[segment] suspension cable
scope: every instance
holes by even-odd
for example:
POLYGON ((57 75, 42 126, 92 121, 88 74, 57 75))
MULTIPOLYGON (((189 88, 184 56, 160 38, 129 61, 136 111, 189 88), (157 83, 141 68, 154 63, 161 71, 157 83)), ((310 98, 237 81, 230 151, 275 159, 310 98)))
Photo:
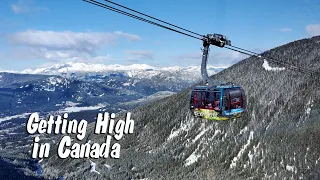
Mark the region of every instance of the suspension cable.
MULTIPOLYGON (((296 70, 302 73, 306 73, 310 75, 314 75, 318 74, 318 72, 307 69, 301 67, 295 66, 291 64, 281 61, 277 60, 273 58, 262 56, 257 53, 252 54, 238 50, 233 48, 228 47, 224 47, 226 48, 237 52, 251 56, 258 57, 256 58, 261 58, 265 60, 271 61, 272 62, 286 67, 293 70, 296 70)), ((245 50, 249 52, 251 51, 245 50)))
MULTIPOLYGON (((255 56, 256 57, 265 59, 275 63, 278 64, 288 67, 289 69, 293 69, 303 73, 311 74, 312 75, 319 74, 319 72, 314 71, 300 67, 281 61, 274 59, 275 58, 261 56, 260 54, 253 52, 239 47, 228 45, 231 47, 225 47, 225 48, 244 54, 251 56, 255 56)), ((194 38, 199 40, 203 40, 202 38, 189 34, 180 31, 160 24, 135 15, 121 10, 93 0, 82 0, 84 1, 101 7, 121 14, 149 23, 175 32, 194 38)), ((204 36, 172 24, 153 17, 140 12, 124 6, 113 2, 109 0, 104 0, 110 3, 121 7, 134 12, 145 16, 158 21, 177 28, 188 32, 199 36, 204 37, 204 36)))
POLYGON ((177 28, 191 33, 199 36, 203 37, 203 35, 197 33, 183 28, 172 24, 156 18, 151 16, 138 11, 132 9, 119 4, 111 1, 109 0, 104 0, 110 3, 126 9, 134 12, 147 17, 158 21, 164 23, 168 25, 170 25, 177 28))
POLYGON ((101 3, 94 0, 82 0, 84 1, 101 7, 118 13, 134 18, 151 24, 167 29, 184 35, 197 39, 201 40, 201 38, 197 37, 194 36, 177 30, 165 26, 151 21, 140 17, 124 11, 118 9, 101 3))

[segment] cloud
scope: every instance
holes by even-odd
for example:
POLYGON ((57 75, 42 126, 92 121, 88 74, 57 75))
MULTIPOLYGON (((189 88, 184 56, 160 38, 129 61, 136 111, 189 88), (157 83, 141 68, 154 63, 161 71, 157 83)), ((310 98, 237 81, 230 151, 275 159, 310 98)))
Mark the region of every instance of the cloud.
POLYGON ((154 53, 152 51, 140 50, 130 50, 125 53, 130 54, 130 56, 126 59, 129 61, 134 62, 138 62, 142 60, 153 60, 154 58, 154 53))
POLYGON ((132 34, 124 33, 127 36, 119 35, 119 33, 97 32, 87 31, 89 32, 81 32, 63 31, 59 32, 53 31, 27 30, 28 31, 18 32, 14 33, 5 35, 6 39, 13 45, 12 52, 7 53, 12 55, 8 58, 15 59, 41 59, 50 61, 54 62, 69 61, 84 61, 88 60, 93 61, 98 61, 111 60, 110 55, 102 56, 96 56, 96 51, 101 48, 107 45, 115 45, 119 36, 124 37, 129 40, 132 40, 132 37, 140 37, 132 34))
POLYGON ((306 26, 305 29, 310 36, 315 36, 320 35, 320 24, 310 24, 306 26))
POLYGON ((140 37, 136 35, 122 32, 120 31, 115 31, 114 34, 120 36, 127 38, 129 41, 135 41, 140 40, 140 37))
POLYGON ((282 32, 291 32, 293 30, 290 28, 283 28, 279 30, 282 32))
POLYGON ((30 0, 19 0, 17 3, 11 4, 11 8, 14 13, 18 14, 34 12, 48 12, 49 10, 49 9, 44 7, 40 7, 34 6, 32 1, 30 0))
POLYGON ((97 32, 79 32, 65 31, 61 32, 49 31, 30 30, 22 32, 17 32, 6 36, 9 41, 10 42, 16 45, 20 45, 25 46, 36 48, 36 47, 40 48, 44 48, 52 50, 73 50, 90 53, 94 51, 103 45, 108 44, 115 44, 115 39, 116 41, 117 36, 111 33, 97 32))
MULTIPOLYGON (((228 67, 238 62, 243 59, 247 58, 249 56, 233 51, 219 51, 221 52, 214 51, 216 52, 209 53, 208 60, 208 64, 218 67, 228 67)), ((202 56, 202 52, 201 51, 199 52, 195 52, 183 54, 175 56, 171 56, 175 61, 176 62, 180 64, 197 65, 201 65, 202 56)))
POLYGON ((2 52, 1 55, 3 58, 13 60, 30 60, 35 59, 46 60, 49 62, 57 63, 72 62, 85 62, 87 61, 100 63, 106 60, 111 61, 109 60, 113 60, 110 55, 101 56, 97 56, 94 54, 90 54, 85 52, 81 52, 72 50, 52 50, 44 48, 22 47, 24 48, 18 47, 20 48, 14 48, 7 52, 2 52))
POLYGON ((172 56, 170 57, 175 58, 179 60, 192 60, 201 59, 202 53, 203 52, 198 51, 200 52, 194 52, 182 54, 176 56, 172 56))

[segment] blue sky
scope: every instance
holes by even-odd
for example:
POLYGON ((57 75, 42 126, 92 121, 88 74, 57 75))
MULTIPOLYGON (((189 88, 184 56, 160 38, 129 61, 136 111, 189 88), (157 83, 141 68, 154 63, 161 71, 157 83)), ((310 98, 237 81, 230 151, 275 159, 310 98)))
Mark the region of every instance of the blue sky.
MULTIPOLYGON (((0 70, 22 70, 28 68, 45 67, 53 64, 69 62, 79 62, 113 64, 137 64, 142 63, 157 66, 178 66, 201 65, 201 41, 143 22, 116 13, 93 5, 80 0, 74 1, 30 0, 5 0, 0 7, 0 47, 1 65, 0 70)), ((289 1, 267 0, 249 0, 245 1, 229 0, 222 1, 216 0, 181 1, 175 0, 117 0, 115 2, 201 34, 212 33, 220 33, 225 35, 231 40, 233 45, 251 50, 259 51, 266 50, 302 38, 307 38, 313 35, 320 35, 320 0, 293 0, 289 1)), ((210 65, 221 66, 228 66, 246 57, 226 49, 211 47, 210 56, 210 65)))

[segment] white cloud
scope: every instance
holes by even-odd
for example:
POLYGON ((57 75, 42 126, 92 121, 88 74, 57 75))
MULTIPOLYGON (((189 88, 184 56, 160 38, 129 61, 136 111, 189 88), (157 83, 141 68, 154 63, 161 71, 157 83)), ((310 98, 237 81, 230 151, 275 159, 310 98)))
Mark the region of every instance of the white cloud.
MULTIPOLYGON (((214 51, 211 53, 209 52, 208 60, 208 64, 213 65, 217 67, 228 67, 238 62, 243 59, 247 58, 249 56, 233 51, 228 51, 222 51, 216 52, 218 51, 214 51)), ((201 63, 202 57, 202 53, 200 50, 199 52, 195 52, 183 54, 176 56, 171 56, 171 58, 175 59, 176 62, 180 64, 195 65, 200 65, 201 63)))
POLYGON ((122 32, 120 31, 115 31, 114 34, 120 36, 127 38, 129 41, 135 41, 140 40, 140 37, 136 35, 122 32))
POLYGON ((283 28, 279 30, 282 32, 291 32, 293 30, 290 28, 283 28))
POLYGON ((315 36, 320 35, 320 24, 310 24, 308 25, 307 25, 305 29, 310 36, 315 36))
POLYGON ((60 32, 50 31, 29 30, 22 32, 18 32, 11 34, 7 35, 7 39, 14 44, 26 46, 33 47, 45 48, 55 50, 76 50, 80 51, 91 52, 95 50, 99 47, 106 44, 114 44, 117 36, 111 33, 97 32, 80 32, 64 31, 60 32))
POLYGON ((104 60, 110 60, 110 55, 102 56, 96 56, 96 51, 106 45, 114 45, 119 37, 124 37, 130 41, 134 39, 136 40, 139 39, 139 36, 133 34, 123 33, 93 32, 91 31, 83 32, 61 31, 63 32, 50 31, 30 30, 25 31, 13 33, 5 36, 10 43, 14 46, 14 53, 12 53, 11 58, 16 59, 42 59, 52 61, 84 61, 88 60, 92 61, 94 60, 100 62, 104 60))
POLYGON ((201 59, 202 55, 202 52, 200 51, 198 52, 194 52, 182 54, 176 56, 172 56, 172 58, 175 58, 179 60, 192 60, 201 59))
POLYGON ((94 54, 90 54, 85 52, 81 52, 69 50, 52 50, 44 48, 39 48, 26 47, 22 48, 14 48, 9 51, 5 52, 1 52, 0 54, 4 59, 17 60, 31 60, 35 59, 46 60, 50 63, 56 63, 77 62, 83 62, 102 63, 105 61, 114 61, 114 59, 110 56, 112 55, 97 56, 94 54))
POLYGON ((140 50, 130 50, 125 53, 130 54, 130 55, 127 59, 128 61, 137 62, 141 61, 142 60, 153 60, 154 56, 154 53, 152 51, 140 50))
POLYGON ((49 11, 49 9, 44 7, 40 7, 34 6, 32 1, 30 0, 19 0, 17 3, 11 4, 11 8, 14 13, 19 14, 23 13, 38 12, 45 12, 49 11))

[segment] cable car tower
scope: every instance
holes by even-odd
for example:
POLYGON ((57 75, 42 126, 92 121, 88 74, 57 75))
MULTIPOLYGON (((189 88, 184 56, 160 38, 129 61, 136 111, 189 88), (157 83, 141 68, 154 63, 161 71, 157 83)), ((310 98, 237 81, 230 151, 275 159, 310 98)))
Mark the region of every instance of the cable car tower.
POLYGON ((212 79, 208 76, 207 69, 207 65, 209 50, 209 46, 211 45, 215 45, 222 48, 223 47, 226 45, 231 45, 231 41, 229 40, 224 36, 220 34, 207 34, 207 36, 205 36, 202 38, 203 42, 203 47, 202 51, 203 53, 202 57, 201 70, 201 74, 204 82, 207 86, 212 85, 221 85, 221 82, 212 79))

